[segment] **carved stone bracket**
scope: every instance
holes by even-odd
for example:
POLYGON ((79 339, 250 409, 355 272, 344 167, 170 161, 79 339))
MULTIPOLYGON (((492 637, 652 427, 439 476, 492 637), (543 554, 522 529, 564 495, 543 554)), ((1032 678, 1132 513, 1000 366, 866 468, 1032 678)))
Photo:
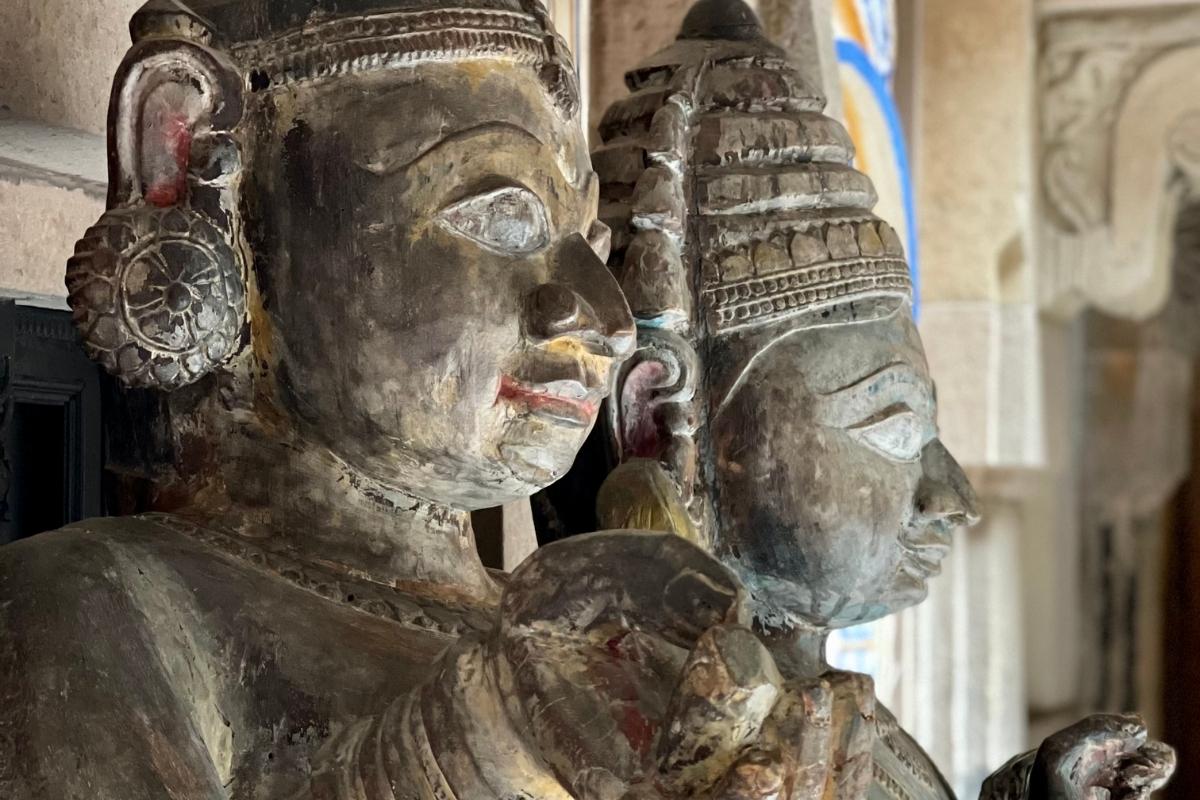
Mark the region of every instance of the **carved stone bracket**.
POLYGON ((1041 22, 1039 77, 1041 213, 1041 303, 1044 308, 1070 314, 1090 305, 1116 315, 1140 319, 1151 315, 1161 306, 1169 290, 1173 224, 1181 201, 1200 190, 1200 158, 1193 134, 1200 125, 1200 97, 1182 90, 1200 69, 1200 4, 1154 8, 1129 2, 1130 8, 1049 16, 1041 22))

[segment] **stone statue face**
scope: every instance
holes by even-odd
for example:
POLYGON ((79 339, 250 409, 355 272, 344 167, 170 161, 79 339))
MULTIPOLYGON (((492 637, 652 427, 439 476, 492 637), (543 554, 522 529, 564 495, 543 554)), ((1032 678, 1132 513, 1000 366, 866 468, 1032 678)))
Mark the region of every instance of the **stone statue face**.
POLYGON ((793 330, 767 329, 718 345, 710 426, 714 465, 714 508, 717 521, 716 547, 728 563, 738 570, 767 609, 766 623, 798 618, 822 626, 840 626, 873 619, 922 600, 949 547, 951 530, 975 515, 965 476, 937 439, 934 392, 919 336, 905 309, 887 318, 859 324, 793 330), (726 363, 748 366, 725 370, 726 363))
POLYGON ((375 480, 464 508, 491 506, 527 495, 564 474, 595 421, 614 358, 627 354, 634 336, 626 301, 591 244, 605 231, 596 222, 597 185, 578 120, 567 120, 526 66, 495 62, 425 64, 416 69, 358 74, 266 97, 263 123, 274 131, 254 154, 248 208, 264 314, 253 320, 255 348, 277 372, 278 401, 302 431, 375 480))

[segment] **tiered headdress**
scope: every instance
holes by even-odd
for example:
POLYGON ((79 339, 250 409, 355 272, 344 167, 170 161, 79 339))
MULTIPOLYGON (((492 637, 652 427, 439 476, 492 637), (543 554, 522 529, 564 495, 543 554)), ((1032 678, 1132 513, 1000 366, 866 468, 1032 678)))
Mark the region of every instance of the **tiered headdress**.
POLYGON ((580 105, 572 58, 564 41, 555 33, 541 0, 259 0, 150 0, 130 21, 134 42, 156 37, 188 38, 225 52, 245 74, 250 89, 257 91, 348 73, 440 60, 507 59, 535 68, 567 114, 573 116, 580 105))
POLYGON ((704 0, 692 8, 677 42, 630 72, 625 79, 633 93, 610 108, 599 126, 605 144, 593 157, 604 186, 601 215, 615 231, 613 264, 641 326, 670 328, 685 334, 720 334, 784 320, 795 326, 835 324, 888 316, 912 295, 911 283, 900 240, 892 228, 869 212, 877 198, 870 180, 851 166, 853 147, 842 125, 822 113, 826 100, 802 78, 780 49, 765 39, 753 13, 741 0, 704 0))

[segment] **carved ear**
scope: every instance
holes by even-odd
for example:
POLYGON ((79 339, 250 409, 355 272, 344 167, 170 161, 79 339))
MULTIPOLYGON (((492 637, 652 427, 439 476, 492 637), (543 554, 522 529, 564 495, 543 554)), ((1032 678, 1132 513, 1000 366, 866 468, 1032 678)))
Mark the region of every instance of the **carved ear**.
POLYGON ((134 47, 122 64, 115 79, 109 114, 110 173, 109 208, 143 202, 160 208, 186 203, 189 169, 202 173, 215 165, 217 174, 207 174, 208 179, 218 182, 238 166, 228 158, 231 142, 226 135, 239 121, 243 112, 241 75, 222 55, 199 44, 177 40, 149 39, 134 47), (214 155, 224 156, 223 162, 212 165, 196 162, 214 155))
POLYGON ((619 464, 606 478, 597 496, 597 518, 602 528, 626 528, 671 532, 698 544, 702 540, 689 512, 698 470, 695 403, 698 362, 694 349, 678 334, 662 329, 639 330, 639 348, 619 373, 615 394, 608 403, 610 428, 614 433, 619 464))
POLYGON ((230 132, 243 113, 240 75, 215 52, 192 42, 151 38, 134 47, 117 73, 110 109, 109 136, 110 184, 108 210, 77 244, 67 269, 68 300, 86 352, 128 386, 171 390, 193 383, 234 358, 246 339, 245 265, 234 242, 232 179, 240 167, 237 149, 230 132))
POLYGON ((690 477, 694 472, 694 438, 696 423, 694 403, 699 366, 696 351, 679 335, 667 330, 641 329, 639 333, 638 349, 623 367, 618 379, 615 396, 609 405, 611 427, 617 440, 618 459, 623 462, 636 458, 651 458, 663 463, 686 491, 691 485, 690 477))

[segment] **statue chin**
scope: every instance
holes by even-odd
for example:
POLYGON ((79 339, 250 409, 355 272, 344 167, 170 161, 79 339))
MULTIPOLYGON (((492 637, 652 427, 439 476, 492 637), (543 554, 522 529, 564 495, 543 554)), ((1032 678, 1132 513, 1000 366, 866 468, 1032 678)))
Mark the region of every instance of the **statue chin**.
POLYGON ((766 630, 783 631, 795 629, 822 632, 850 627, 875 621, 923 602, 928 596, 928 581, 899 569, 890 580, 882 579, 873 583, 863 592, 840 590, 822 597, 813 592, 811 583, 790 577, 772 575, 726 557, 722 562, 736 574, 746 587, 755 624, 766 630))

